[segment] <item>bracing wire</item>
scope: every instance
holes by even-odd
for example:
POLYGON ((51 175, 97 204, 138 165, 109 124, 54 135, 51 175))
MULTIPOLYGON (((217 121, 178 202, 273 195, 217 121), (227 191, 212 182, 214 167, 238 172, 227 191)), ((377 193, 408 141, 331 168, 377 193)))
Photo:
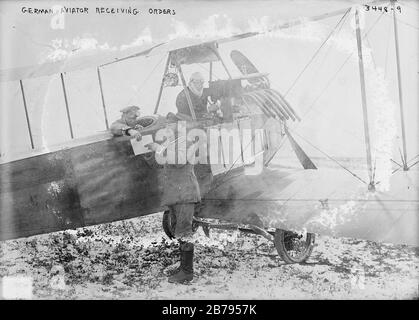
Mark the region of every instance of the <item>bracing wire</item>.
MULTIPOLYGON (((419 154, 409 160, 406 164, 408 168, 409 169, 419 163, 419 160, 415 162, 412 165, 412 161, 419 157, 419 154)), ((396 173, 397 172, 402 168, 404 167, 393 160, 391 159, 394 163, 396 163, 399 167, 394 170, 393 170, 392 174, 396 173)))
POLYGON ((139 87, 139 89, 140 90, 136 91, 136 95, 138 96, 144 85, 150 78, 153 73, 154 73, 157 68, 162 62, 165 57, 165 55, 162 55, 161 59, 160 59, 151 71, 143 81, 139 87))
POLYGON ((323 154, 328 158, 337 164, 343 169, 350 173, 353 176, 365 184, 369 185, 368 184, 367 182, 366 182, 361 178, 350 170, 344 166, 338 161, 331 156, 314 145, 309 141, 294 130, 293 130, 289 128, 291 131, 297 135, 307 143, 317 150, 323 154))
POLYGON ((408 166, 410 167, 408 167, 409 169, 412 168, 414 166, 419 163, 419 160, 414 163, 408 166))
POLYGON ((415 26, 409 23, 404 21, 397 18, 396 19, 397 21, 405 25, 414 29, 419 30, 419 27, 417 26, 415 26))
MULTIPOLYGON (((344 128, 341 128, 342 131, 345 132, 354 138, 358 139, 360 142, 364 142, 364 141, 363 137, 355 132, 349 130, 344 128)), ((316 110, 317 113, 321 115, 325 118, 331 120, 333 119, 328 115, 319 110, 316 110)), ((376 147, 372 146, 371 147, 372 149, 379 152, 381 150, 376 147)))
MULTIPOLYGON (((411 24, 400 19, 396 17, 396 19, 398 22, 407 26, 414 29, 419 30, 419 27, 411 24)), ((387 18, 392 19, 394 18, 390 16, 388 16, 386 15, 387 18)))
POLYGON ((290 92, 300 78, 319 53, 320 51, 330 38, 344 19, 347 15, 350 12, 351 8, 349 8, 340 19, 338 22, 317 50, 305 66, 298 75, 284 95, 284 98, 290 92))
MULTIPOLYGON (((322 61, 321 62, 318 67, 316 72, 314 72, 314 76, 315 76, 320 72, 318 71, 322 70, 324 64, 327 60, 327 58, 329 54, 331 51, 332 47, 329 45, 325 54, 322 61)), ((341 24, 338 31, 336 33, 336 37, 339 35, 342 29, 345 24, 348 17, 348 15, 343 22, 341 24)), ((313 80, 314 79, 311 79, 311 83, 313 80)))
MULTIPOLYGON (((354 52, 352 52, 346 59, 340 67, 328 82, 321 92, 312 103, 304 114, 304 116, 308 114, 320 98, 329 87, 333 81, 337 76, 339 73, 350 59, 353 56, 354 52)), ((370 28, 363 36, 364 39, 375 26, 381 18, 383 16, 383 12, 381 14, 370 28)))
POLYGON ((139 95, 144 85, 150 78, 157 68, 162 62, 165 56, 166 55, 162 55, 161 59, 156 64, 151 71, 141 83, 138 90, 135 90, 135 91, 134 95, 131 96, 128 102, 128 104, 131 104, 133 102, 134 98, 134 97, 139 98, 139 95))
MULTIPOLYGON (((315 105, 316 103, 328 88, 332 82, 343 68, 352 56, 354 53, 352 52, 347 58, 341 66, 335 73, 332 77, 328 82, 320 94, 313 102, 305 113, 304 115, 308 114, 312 109, 315 105)), ((338 164, 341 167, 355 177, 364 183, 367 184, 366 182, 354 173, 348 169, 335 159, 331 157, 326 153, 321 150, 317 147, 312 144, 300 135, 293 130, 292 131, 294 132, 313 147, 323 154, 331 160, 338 164)), ((376 20, 370 28, 363 36, 364 39, 369 33, 376 25, 383 15, 383 12, 376 20)))
MULTIPOLYGON (((313 102, 305 113, 304 115, 311 111, 311 110, 319 99, 327 89, 352 56, 353 54, 352 52, 332 77, 327 84, 320 94, 313 102)), ((338 164, 342 168, 347 171, 356 178, 366 184, 368 184, 366 182, 335 159, 330 156, 312 144, 302 137, 297 133, 296 134, 305 140, 316 149, 322 153, 331 160, 338 164)), ((370 32, 376 25, 379 21, 383 15, 383 12, 376 20, 370 28, 363 36, 365 39, 370 32)), ((285 138, 281 143, 279 148, 278 149, 278 150, 282 147, 285 142, 285 138)), ((322 47, 324 44, 323 42, 322 47)))
MULTIPOLYGON (((374 26, 378 21, 378 19, 382 16, 380 16, 371 28, 364 36, 365 37, 367 37, 368 34, 374 26)), ((360 138, 353 133, 348 131, 349 130, 344 130, 346 131, 355 137, 360 138)), ((327 88, 331 82, 335 77, 334 75, 331 80, 326 87, 327 88)), ((311 106, 304 115, 305 115, 309 112, 313 105, 311 105, 311 106)), ((388 43, 390 42, 387 42, 387 54, 388 52, 388 43)), ((317 111, 322 114, 324 115, 322 116, 327 116, 322 113, 323 112, 317 111)), ((347 61, 345 61, 343 65, 346 64, 347 61)), ((312 103, 314 103, 319 99, 317 99, 312 103)), ((373 149, 377 150, 379 149, 377 149, 373 147, 373 149)), ((340 69, 336 72, 338 73, 340 70, 340 69)), ((387 55, 386 57, 386 62, 387 60, 387 55)), ((397 171, 398 171, 398 169, 394 170, 397 171)), ((349 60, 349 59, 350 58, 346 59, 349 60)), ((343 68, 343 67, 344 66, 340 67, 343 68)), ((321 95, 323 93, 322 91, 321 95)), ((282 146, 283 142, 281 145, 282 146)), ((323 91, 325 91, 324 89, 323 91)), ((368 41, 368 38, 367 39, 368 41)))
MULTIPOLYGON (((235 165, 237 162, 241 157, 241 154, 240 156, 236 158, 236 159, 231 166, 225 173, 224 171, 223 177, 226 177, 231 170, 233 170, 235 165)), ((219 181, 221 182, 209 191, 212 191, 218 189, 220 186, 230 180, 231 179, 226 179, 219 181)), ((252 137, 251 141, 248 144, 243 151, 247 149, 253 142, 256 136, 255 133, 252 137)), ((267 121, 267 118, 264 123, 264 125, 267 121)))
POLYGON ((409 162, 410 162, 415 159, 419 157, 419 154, 413 157, 413 158, 408 161, 409 162))
MULTIPOLYGON (((342 18, 345 18, 343 20, 343 22, 341 18, 339 22, 337 25, 341 24, 340 25, 339 29, 336 33, 336 35, 338 35, 342 29, 345 23, 348 16, 346 12, 342 18), (345 16, 346 14, 346 18, 345 16)), ((321 67, 325 62, 328 55, 331 51, 331 47, 329 46, 328 50, 327 50, 323 60, 321 61, 319 69, 321 68, 321 67)), ((276 152, 273 154, 272 159, 278 151, 282 148, 286 140, 287 139, 283 139, 280 144, 276 152)), ((335 30, 332 31, 332 32, 333 33, 335 30)), ((290 90, 289 88, 288 92, 290 90)), ((324 42, 322 45, 323 46, 324 42)), ((329 36, 330 38, 330 35, 329 36)), ((317 52, 316 53, 317 55, 317 52)))
POLYGON ((320 93, 312 103, 304 114, 303 117, 307 115, 313 108, 316 104, 317 102, 323 95, 332 83, 339 73, 350 59, 351 58, 353 54, 350 54, 344 62, 340 67, 330 79, 320 93))

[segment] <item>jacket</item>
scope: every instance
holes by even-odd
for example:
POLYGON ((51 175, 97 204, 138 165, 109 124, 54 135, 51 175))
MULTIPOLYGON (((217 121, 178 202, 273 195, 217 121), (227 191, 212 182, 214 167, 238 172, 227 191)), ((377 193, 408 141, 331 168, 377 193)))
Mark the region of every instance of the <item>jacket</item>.
MULTIPOLYGON (((209 94, 208 89, 204 87, 203 93, 201 97, 196 96, 188 87, 187 89, 191 98, 191 101, 194 108, 195 114, 198 119, 203 117, 203 115, 208 113, 207 108, 207 101, 209 94)), ((184 89, 178 95, 176 101, 176 106, 179 113, 187 115, 192 117, 190 110, 187 99, 186 94, 184 89)))
POLYGON ((126 121, 122 119, 119 119, 112 123, 112 124, 110 128, 111 133, 115 136, 121 136, 125 135, 125 131, 128 129, 138 129, 138 126, 140 126, 139 122, 137 122, 130 126, 131 125, 128 125, 126 121))

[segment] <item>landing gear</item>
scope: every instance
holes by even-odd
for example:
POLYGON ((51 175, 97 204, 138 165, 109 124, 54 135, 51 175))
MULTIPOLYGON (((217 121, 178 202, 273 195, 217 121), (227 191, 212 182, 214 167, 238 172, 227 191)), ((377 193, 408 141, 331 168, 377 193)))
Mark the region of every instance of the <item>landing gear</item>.
MULTIPOLYGON (((279 255, 284 262, 288 264, 303 263, 308 259, 311 254, 314 247, 315 238, 315 234, 311 233, 300 234, 290 231, 279 229, 274 230, 276 231, 269 231, 259 227, 251 225, 242 225, 231 223, 213 222, 214 218, 209 222, 205 219, 194 216, 192 228, 194 232, 201 226, 208 237, 209 237, 209 228, 228 230, 238 230, 242 232, 251 233, 260 235, 273 242, 276 249, 279 255)), ((174 239, 175 235, 174 231, 176 226, 176 215, 169 209, 163 213, 163 230, 170 239, 174 239)))
POLYGON ((280 229, 276 229, 274 237, 274 244, 276 248, 279 255, 283 261, 289 264, 296 263, 304 263, 308 259, 311 254, 314 247, 315 234, 311 233, 306 233, 305 235, 299 234, 293 232, 280 229))

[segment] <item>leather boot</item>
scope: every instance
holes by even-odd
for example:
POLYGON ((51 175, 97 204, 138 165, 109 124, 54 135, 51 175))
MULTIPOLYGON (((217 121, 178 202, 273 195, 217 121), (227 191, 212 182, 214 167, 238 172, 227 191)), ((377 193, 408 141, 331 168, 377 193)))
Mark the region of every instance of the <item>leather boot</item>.
POLYGON ((193 280, 193 263, 194 247, 193 243, 186 243, 188 242, 180 244, 180 266, 175 274, 171 275, 167 280, 171 283, 183 283, 188 282, 193 280))

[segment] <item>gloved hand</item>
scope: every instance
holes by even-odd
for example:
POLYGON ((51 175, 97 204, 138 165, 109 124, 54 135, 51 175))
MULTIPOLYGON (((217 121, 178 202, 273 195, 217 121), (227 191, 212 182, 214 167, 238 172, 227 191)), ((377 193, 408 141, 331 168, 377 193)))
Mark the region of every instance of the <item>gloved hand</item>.
POLYGON ((128 129, 128 134, 133 137, 136 138, 137 141, 141 141, 142 140, 142 136, 140 132, 134 129, 130 129, 129 131, 128 129))
POLYGON ((215 112, 219 109, 221 104, 220 100, 216 100, 214 103, 209 95, 207 102, 208 113, 209 112, 215 112))
POLYGON ((161 152, 163 148, 160 144, 154 142, 150 143, 144 146, 147 148, 151 151, 153 151, 159 153, 161 152))

